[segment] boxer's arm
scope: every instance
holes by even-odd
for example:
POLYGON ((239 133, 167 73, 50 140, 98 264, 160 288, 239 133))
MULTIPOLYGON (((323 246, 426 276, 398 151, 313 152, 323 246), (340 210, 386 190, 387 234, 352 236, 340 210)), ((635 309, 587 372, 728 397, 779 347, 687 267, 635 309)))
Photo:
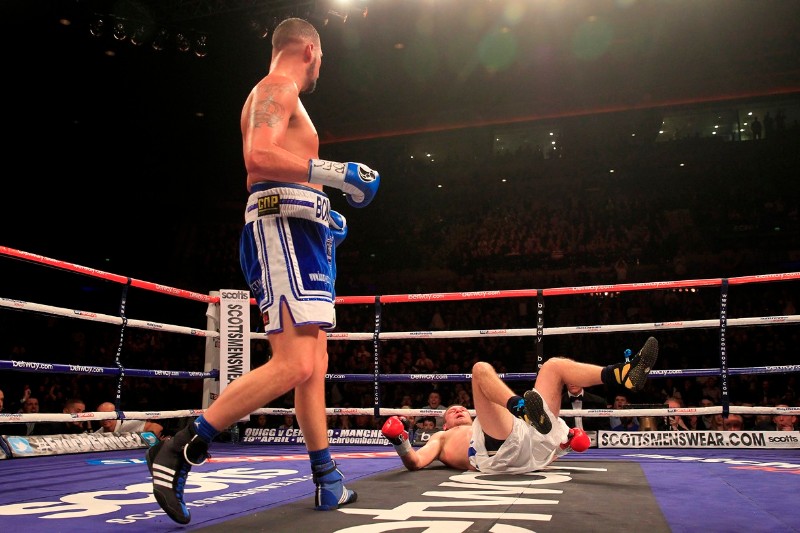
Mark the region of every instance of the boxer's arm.
POLYGON ((406 468, 412 471, 421 469, 437 459, 443 448, 445 432, 435 433, 424 446, 416 450, 410 445, 408 430, 411 423, 404 417, 392 416, 386 420, 382 428, 382 433, 394 447, 406 468))
POLYGON ((412 448, 410 452, 401 456, 401 460, 406 468, 411 471, 419 470, 424 468, 439 458, 439 456, 444 448, 446 431, 441 431, 433 434, 424 446, 416 449, 412 448))
POLYGON ((295 113, 300 105, 299 92, 294 82, 288 78, 281 76, 268 76, 262 80, 253 89, 248 97, 242 110, 241 123, 244 161, 248 176, 248 185, 262 181, 278 181, 294 183, 308 183, 308 159, 316 154, 296 154, 284 148, 290 119, 295 113))

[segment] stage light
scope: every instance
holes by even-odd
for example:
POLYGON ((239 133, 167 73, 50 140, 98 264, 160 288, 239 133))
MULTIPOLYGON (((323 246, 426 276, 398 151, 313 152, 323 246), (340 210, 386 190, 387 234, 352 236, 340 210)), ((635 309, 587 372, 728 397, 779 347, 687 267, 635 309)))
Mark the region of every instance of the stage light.
POLYGON ((123 22, 117 21, 114 26, 112 34, 115 40, 121 41, 126 39, 127 35, 125 27, 123 22))
MULTIPOLYGON (((93 13, 88 20, 88 29, 91 36, 98 38, 105 37, 107 33, 115 41, 121 41, 130 40, 132 46, 139 47, 145 44, 149 45, 156 51, 174 49, 180 52, 187 53, 194 50, 196 56, 200 58, 206 57, 208 53, 208 34, 191 28, 162 26, 158 23, 151 20, 131 19, 111 13, 93 13)), ((113 56, 114 51, 109 48, 105 53, 113 56)), ((262 27, 265 36, 270 26, 262 27)))
POLYGON ((324 25, 328 25, 330 17, 334 17, 340 19, 344 25, 346 23, 349 15, 349 13, 342 13, 331 9, 327 13, 324 19, 324 25))
POLYGON ((145 29, 144 25, 140 25, 134 32, 131 36, 130 39, 131 44, 135 46, 140 46, 144 43, 145 37, 145 29))
POLYGON ((105 29, 105 22, 103 18, 97 16, 92 22, 89 27, 89 31, 92 36, 97 37, 102 37, 105 29))
POLYGON ((191 47, 190 41, 188 39, 183 33, 177 33, 175 39, 176 37, 176 43, 178 51, 183 52, 187 52, 191 47))
POLYGON ((168 37, 169 39, 169 34, 167 30, 162 28, 157 34, 152 44, 152 48, 157 51, 163 51, 167 43, 168 37))
POLYGON ((207 53, 207 35, 200 35, 197 39, 195 44, 194 51, 196 56, 201 58, 206 57, 207 53))
POLYGON ((270 32, 270 28, 267 24, 255 19, 251 19, 248 24, 250 31, 258 37, 262 39, 266 39, 270 32))

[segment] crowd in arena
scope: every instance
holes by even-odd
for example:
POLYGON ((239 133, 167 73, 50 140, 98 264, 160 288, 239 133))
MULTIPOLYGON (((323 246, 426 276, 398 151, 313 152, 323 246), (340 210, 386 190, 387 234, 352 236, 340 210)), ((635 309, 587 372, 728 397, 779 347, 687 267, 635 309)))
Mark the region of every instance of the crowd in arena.
MULTIPOLYGON (((702 139, 614 147, 606 153, 574 147, 562 157, 547 157, 530 150, 477 155, 471 160, 412 161, 392 151, 375 151, 375 166, 384 170, 387 201, 369 213, 349 213, 350 234, 338 250, 338 295, 363 295, 522 289, 728 277, 797 271, 800 263, 800 226, 798 164, 800 133, 792 127, 782 139, 736 142, 702 139), (431 189, 434 176, 444 188, 431 189)), ((103 366, 196 371, 204 370, 204 340, 128 327, 121 338, 119 328, 5 310, 0 315, 3 334, 0 344, 3 359, 103 366)), ((544 327, 713 319, 720 317, 720 287, 619 292, 558 297, 545 301, 544 327)), ((379 371, 392 374, 468 373, 476 361, 489 361, 498 372, 536 372, 536 339, 501 335, 493 338, 395 340, 380 343, 379 371)), ((239 212, 180 227, 168 261, 185 279, 174 285, 200 292, 229 288, 245 289, 238 262, 239 212)), ((533 299, 505 299, 385 305, 382 331, 420 331, 536 328, 537 315, 533 299)), ((116 377, 6 372, 0 374, 6 412, 21 411, 28 397, 36 398, 41 412, 61 412, 68 399, 80 398, 90 409, 117 396, 116 377)), ((796 325, 727 328, 728 366, 763 367, 791 362, 798 339, 796 325)), ((124 378, 120 389, 122 408, 129 410, 197 409, 202 404, 202 380, 124 378)), ((659 332, 661 369, 719 368, 719 331, 698 328, 659 332)), ((544 356, 561 355, 600 364, 617 362, 645 338, 641 332, 545 337, 544 356)), ((730 317, 795 316, 798 292, 787 282, 732 286, 726 308, 730 317)), ((798 405, 795 373, 730 375, 729 397, 734 405, 798 405)), ((459 404, 472 408, 469 382, 381 383, 381 404, 386 407, 424 408, 435 390, 443 406, 459 404)), ((720 403, 719 376, 654 379, 631 403, 700 405, 705 400, 720 403)), ((376 351, 371 341, 330 341, 329 373, 373 374, 376 351)), ((328 382, 328 407, 372 407, 375 392, 372 381, 328 382)), ((374 329, 374 305, 338 305, 337 330, 368 333, 374 329)), ((331 417, 331 426, 380 428, 372 417, 331 417)), ((264 364, 270 355, 267 341, 253 342, 253 365, 264 364)), ((594 389, 612 407, 615 393, 600 386, 594 389)), ((277 400, 269 407, 292 407, 291 394, 277 400)), ((272 416, 265 422, 275 427, 287 421, 272 416)), ((519 380, 512 387, 525 391, 532 383, 519 380)), ((755 428, 759 420, 746 417, 744 428, 755 428)))

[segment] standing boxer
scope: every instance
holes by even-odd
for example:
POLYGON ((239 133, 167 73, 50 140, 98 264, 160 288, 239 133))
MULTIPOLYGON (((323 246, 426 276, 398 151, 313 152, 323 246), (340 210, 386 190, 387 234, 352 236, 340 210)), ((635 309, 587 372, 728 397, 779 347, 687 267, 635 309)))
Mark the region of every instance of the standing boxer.
POLYGON ((525 473, 543 468, 559 457, 571 451, 583 452, 590 446, 589 438, 581 428, 570 429, 559 416, 561 404, 561 392, 566 382, 586 387, 594 385, 623 386, 632 390, 640 390, 645 384, 648 375, 657 358, 658 344, 655 338, 650 337, 639 352, 628 362, 602 367, 559 357, 548 359, 539 370, 534 388, 526 392, 523 398, 516 395, 499 377, 489 363, 477 362, 472 368, 472 386, 476 415, 474 421, 465 407, 458 405, 449 406, 444 414, 445 422, 444 431, 433 434, 424 446, 416 450, 411 447, 402 418, 391 416, 383 425, 382 432, 393 445, 408 470, 419 470, 437 460, 452 468, 490 473, 525 473))
POLYGON ((206 460, 209 444, 221 430, 294 388, 296 416, 308 450, 316 489, 315 509, 332 510, 356 500, 357 494, 343 486, 343 476, 329 454, 325 408, 324 384, 328 360, 326 330, 335 326, 335 247, 347 236, 346 218, 332 210, 323 185, 342 190, 351 207, 365 207, 371 202, 379 187, 380 175, 363 164, 332 162, 318 159, 319 140, 317 132, 298 95, 314 91, 323 55, 319 35, 310 22, 294 17, 281 22, 273 32, 271 61, 268 74, 251 90, 240 116, 249 196, 240 246, 240 265, 259 306, 272 351, 270 361, 233 381, 194 424, 148 451, 147 459, 153 478, 153 492, 161 508, 175 521, 185 525, 191 518, 184 501, 184 488, 190 468, 206 460))

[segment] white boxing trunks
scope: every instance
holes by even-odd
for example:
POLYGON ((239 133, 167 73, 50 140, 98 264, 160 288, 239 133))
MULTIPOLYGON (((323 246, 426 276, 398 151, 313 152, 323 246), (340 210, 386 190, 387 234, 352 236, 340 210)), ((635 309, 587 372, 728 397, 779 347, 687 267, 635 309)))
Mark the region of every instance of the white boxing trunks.
POLYGON ((515 418, 511 432, 497 451, 491 456, 487 450, 485 444, 485 435, 479 421, 479 417, 473 420, 472 435, 468 452, 470 464, 479 471, 487 474, 508 473, 526 473, 542 469, 554 460, 560 444, 567 441, 569 428, 561 418, 555 417, 545 404, 545 410, 552 423, 552 430, 545 436, 521 419, 515 418))
POLYGON ((280 304, 285 301, 295 325, 317 324, 326 330, 335 326, 334 289, 336 273, 334 240, 329 227, 330 200, 323 192, 300 185, 270 182, 254 185, 245 209, 245 222, 240 241, 240 266, 262 313, 266 333, 281 332, 285 326, 281 323, 280 304))

